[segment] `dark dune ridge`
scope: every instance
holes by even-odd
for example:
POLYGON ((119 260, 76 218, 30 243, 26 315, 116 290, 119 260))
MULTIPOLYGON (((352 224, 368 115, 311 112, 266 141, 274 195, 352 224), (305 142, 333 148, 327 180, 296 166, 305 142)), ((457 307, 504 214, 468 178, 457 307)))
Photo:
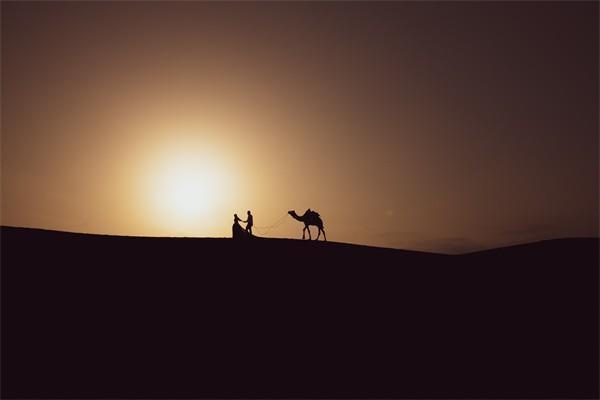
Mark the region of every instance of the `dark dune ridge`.
POLYGON ((341 244, 277 239, 263 239, 236 243, 229 239, 181 239, 125 237, 76 234, 20 228, 1 227, 2 326, 2 397, 71 398, 240 398, 359 398, 598 398, 598 239, 560 239, 454 256, 341 244))

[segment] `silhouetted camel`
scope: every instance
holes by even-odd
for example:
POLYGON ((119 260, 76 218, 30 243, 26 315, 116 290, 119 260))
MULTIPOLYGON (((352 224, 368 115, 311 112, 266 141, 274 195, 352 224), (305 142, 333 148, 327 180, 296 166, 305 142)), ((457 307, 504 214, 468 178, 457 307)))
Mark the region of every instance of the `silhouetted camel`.
POLYGON ((325 241, 327 241, 326 236, 324 229, 323 222, 318 213, 314 212, 309 209, 303 214, 305 215, 300 216, 293 210, 288 212, 293 218, 299 221, 304 223, 305 226, 303 230, 303 241, 305 238, 305 233, 308 229, 309 236, 309 240, 311 240, 311 233, 309 227, 311 225, 318 227, 319 231, 316 240, 318 240, 322 231, 325 241))

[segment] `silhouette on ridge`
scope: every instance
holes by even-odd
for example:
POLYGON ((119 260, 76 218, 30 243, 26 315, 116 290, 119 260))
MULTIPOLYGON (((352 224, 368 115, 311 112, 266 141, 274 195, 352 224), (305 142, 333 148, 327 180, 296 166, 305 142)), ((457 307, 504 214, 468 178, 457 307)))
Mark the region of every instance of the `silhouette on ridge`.
POLYGON ((322 232, 324 237, 324 241, 327 241, 325 232, 323 222, 318 213, 307 208, 307 211, 300 217, 294 210, 288 211, 288 214, 298 221, 303 222, 305 226, 303 230, 303 241, 305 238, 305 234, 308 229, 309 240, 312 240, 311 233, 309 227, 311 225, 318 227, 318 235, 316 240, 318 240, 322 232))
POLYGON ((253 236, 252 232, 253 222, 253 217, 250 210, 248 210, 247 213, 247 220, 241 222, 247 223, 245 230, 246 232, 249 236, 253 236))
POLYGON ((243 222, 237 215, 238 214, 234 214, 234 222, 232 226, 232 238, 235 239, 245 239, 249 237, 249 235, 245 229, 239 224, 240 221, 243 222))

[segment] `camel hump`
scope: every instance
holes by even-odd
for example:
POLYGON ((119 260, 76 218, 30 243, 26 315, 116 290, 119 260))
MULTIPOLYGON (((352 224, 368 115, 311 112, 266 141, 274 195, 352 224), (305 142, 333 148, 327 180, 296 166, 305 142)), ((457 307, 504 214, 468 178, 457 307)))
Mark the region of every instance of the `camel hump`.
POLYGON ((316 217, 320 217, 320 214, 317 212, 313 210, 311 211, 314 216, 316 217))

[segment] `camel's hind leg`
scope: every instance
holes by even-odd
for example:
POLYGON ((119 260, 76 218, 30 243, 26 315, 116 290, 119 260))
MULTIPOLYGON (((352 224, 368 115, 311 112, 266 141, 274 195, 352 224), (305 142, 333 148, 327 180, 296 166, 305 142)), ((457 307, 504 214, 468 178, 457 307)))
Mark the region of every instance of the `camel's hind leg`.
POLYGON ((320 231, 322 231, 324 237, 324 241, 327 241, 325 232, 324 228, 320 228, 320 231))
MULTIPOLYGON (((305 235, 307 227, 305 226, 303 230, 303 235, 302 240, 305 240, 305 235)), ((309 232, 310 234, 310 231, 309 232)))
POLYGON ((322 228, 318 227, 318 235, 316 239, 318 241, 320 237, 321 233, 321 229, 322 228))

